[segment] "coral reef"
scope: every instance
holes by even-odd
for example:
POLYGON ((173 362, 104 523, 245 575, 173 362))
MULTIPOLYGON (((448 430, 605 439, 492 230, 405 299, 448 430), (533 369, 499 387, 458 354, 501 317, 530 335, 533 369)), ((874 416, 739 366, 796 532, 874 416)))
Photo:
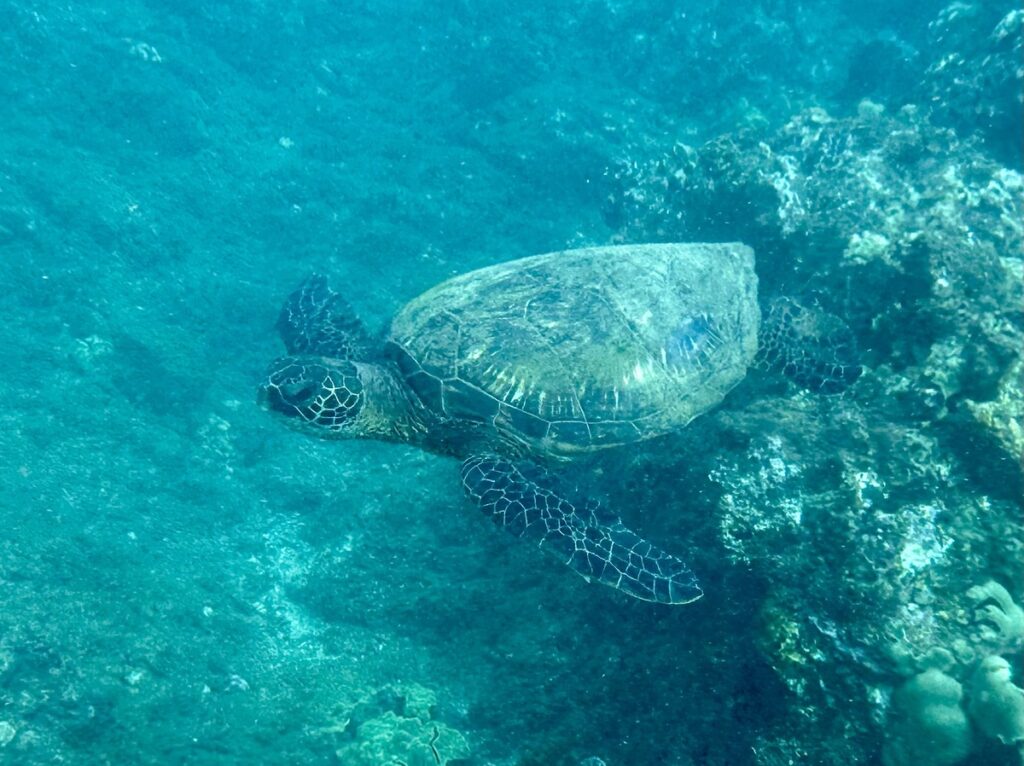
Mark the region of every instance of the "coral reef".
POLYGON ((1004 658, 994 655, 981 660, 972 677, 968 710, 977 728, 988 737, 996 738, 1004 744, 1024 746, 1024 690, 1012 683, 1010 665, 1004 658))
POLYGON ((746 128, 694 148, 679 144, 664 156, 632 160, 615 170, 607 215, 624 239, 741 239, 756 247, 763 294, 808 298, 851 323, 869 369, 845 396, 814 400, 767 379, 748 382, 732 408, 711 418, 726 443, 742 445, 708 470, 718 488, 719 542, 731 560, 766 581, 758 645, 796 699, 790 718, 791 730, 827 730, 860 743, 866 759, 873 739, 885 734, 887 762, 956 762, 970 753, 968 717, 959 695, 976 665, 1014 645, 1018 616, 1010 593, 991 584, 965 594, 959 583, 987 573, 1019 583, 1022 549, 1019 417, 1024 401, 1016 376, 1024 349, 1024 325, 1018 308, 1024 298, 1024 187, 1020 173, 1003 167, 949 127, 936 125, 921 108, 907 107, 892 112, 866 101, 852 117, 836 118, 817 108, 801 111, 775 132, 746 128), (915 750, 916 732, 930 731, 932 751, 915 750), (843 721, 829 715, 841 700, 848 700, 843 721))
POLYGON ((1017 605, 1007 589, 998 582, 990 580, 980 585, 972 586, 966 594, 975 607, 974 618, 975 623, 984 629, 984 639, 990 642, 996 642, 999 649, 1004 651, 1019 648, 1024 640, 1024 609, 1017 605))
POLYGON ((323 730, 323 734, 338 737, 341 741, 335 752, 339 762, 356 766, 457 766, 468 763, 469 747, 463 735, 436 717, 436 695, 427 688, 414 684, 402 687, 386 687, 374 693, 348 711, 341 724, 323 730))
POLYGON ((971 751, 971 729, 966 715, 960 706, 964 691, 956 680, 937 669, 930 669, 908 680, 893 695, 893 711, 882 756, 884 766, 914 766, 925 763, 935 766, 953 766, 963 760, 971 751))
MULTIPOLYGON (((763 290, 769 295, 797 292, 814 295, 827 308, 849 320, 881 381, 913 416, 976 432, 976 448, 1002 447, 1010 460, 1016 461, 1021 400, 1013 369, 1024 347, 1024 326, 1016 309, 1024 299, 1024 223, 1024 182, 1018 172, 1002 167, 948 129, 936 127, 911 106, 892 116, 866 107, 856 117, 836 119, 816 108, 797 115, 772 136, 749 130, 725 136, 696 149, 678 145, 669 156, 624 164, 613 174, 620 187, 609 200, 609 220, 619 223, 623 239, 742 239, 757 246, 763 290)), ((1018 474, 1013 464, 995 462, 995 470, 1009 480, 1018 474)), ((962 450, 972 440, 956 438, 962 450)))

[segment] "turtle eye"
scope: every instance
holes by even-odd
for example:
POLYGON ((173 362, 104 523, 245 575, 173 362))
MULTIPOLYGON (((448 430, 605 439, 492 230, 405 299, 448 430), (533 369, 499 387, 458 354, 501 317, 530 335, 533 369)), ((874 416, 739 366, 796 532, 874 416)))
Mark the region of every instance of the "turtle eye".
POLYGON ((305 405, 315 392, 316 387, 312 382, 298 381, 299 382, 288 383, 283 385, 278 389, 282 400, 286 404, 297 407, 305 405))
POLYGON ((292 358, 284 358, 275 362, 268 372, 265 382, 260 388, 260 397, 265 406, 289 416, 300 415, 309 420, 305 413, 315 401, 319 388, 316 375, 324 371, 318 365, 305 363, 292 358))

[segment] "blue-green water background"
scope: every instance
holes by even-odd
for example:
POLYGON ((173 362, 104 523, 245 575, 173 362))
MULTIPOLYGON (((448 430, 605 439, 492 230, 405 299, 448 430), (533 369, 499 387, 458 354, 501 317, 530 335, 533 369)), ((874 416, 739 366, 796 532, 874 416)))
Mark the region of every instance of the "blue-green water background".
MULTIPOLYGON (((751 590, 738 586, 680 610, 652 608, 595 588, 500 536, 461 497, 454 462, 399 445, 319 442, 289 430, 254 406, 254 385, 279 346, 273 327, 283 297, 312 269, 325 270, 374 329, 410 297, 453 274, 531 253, 609 242, 618 230, 608 215, 609 169, 632 157, 695 144, 754 121, 777 126, 808 105, 850 115, 864 97, 892 108, 916 100, 930 53, 928 26, 945 2, 743 3, 599 2, 207 2, 33 3, 0 3, 0 303, 2 307, 0 613, 0 719, 7 722, 0 761, 14 763, 340 763, 354 705, 387 689, 425 687, 436 696, 435 718, 467 738, 474 763, 562 765, 596 756, 615 764, 751 763, 753 738, 773 720, 782 689, 748 639, 751 590)), ((672 511, 647 511, 645 527, 682 547, 713 501, 701 486, 667 487, 695 512, 683 524, 672 511)), ((996 125, 984 138, 999 161, 1016 163, 1012 127, 996 125)), ((742 574, 705 572, 711 583, 744 583, 742 574)))

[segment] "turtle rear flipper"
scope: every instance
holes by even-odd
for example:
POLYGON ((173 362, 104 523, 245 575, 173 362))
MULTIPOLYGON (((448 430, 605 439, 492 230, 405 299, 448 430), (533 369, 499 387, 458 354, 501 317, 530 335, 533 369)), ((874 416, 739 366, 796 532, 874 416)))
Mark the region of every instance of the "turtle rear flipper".
POLYGON ((781 372, 802 387, 823 394, 840 393, 853 384, 862 372, 855 338, 851 329, 839 318, 818 308, 808 308, 790 298, 777 298, 771 302, 762 319, 759 335, 757 363, 760 367, 781 372))
POLYGON ((496 455, 469 457, 463 464, 461 474, 465 491, 495 523, 517 536, 535 540, 542 547, 565 561, 568 566, 583 577, 618 589, 640 600, 669 604, 684 604, 694 601, 703 595, 692 572, 685 563, 648 542, 624 526, 618 519, 598 517, 598 503, 571 499, 546 472, 528 463, 514 463, 496 455))
POLYGON ((366 358, 370 351, 372 343, 365 327, 342 296, 332 290, 325 276, 314 274, 289 296, 279 315, 277 328, 290 355, 314 355, 345 360, 366 358))

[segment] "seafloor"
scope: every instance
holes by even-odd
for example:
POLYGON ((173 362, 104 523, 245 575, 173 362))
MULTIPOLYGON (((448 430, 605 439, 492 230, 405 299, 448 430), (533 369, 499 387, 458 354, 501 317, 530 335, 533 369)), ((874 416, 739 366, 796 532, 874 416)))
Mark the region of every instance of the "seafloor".
POLYGON ((0 2, 0 402, 0 762, 15 764, 343 764, 347 766, 694 766, 879 763, 889 766, 1017 764, 1024 737, 1021 449, 1024 442, 1021 109, 1023 13, 1015 3, 684 3, 580 0, 536 5, 497 2, 41 3, 0 2), (395 444, 319 441, 289 430, 254 404, 255 383, 280 346, 273 327, 282 298, 312 269, 324 270, 375 329, 409 298, 452 274, 528 254, 610 242, 739 239, 756 248, 763 295, 795 294, 847 319, 862 349, 865 373, 843 396, 815 397, 779 379, 752 374, 718 410, 653 448, 594 462, 587 481, 638 528, 689 557, 708 595, 688 607, 649 606, 587 582, 499 532, 461 496, 456 462, 395 444))

